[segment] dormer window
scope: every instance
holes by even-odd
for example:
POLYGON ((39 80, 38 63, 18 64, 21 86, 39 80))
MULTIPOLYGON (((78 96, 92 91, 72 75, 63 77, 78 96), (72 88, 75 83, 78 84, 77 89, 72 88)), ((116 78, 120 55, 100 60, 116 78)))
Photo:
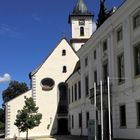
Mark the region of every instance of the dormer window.
POLYGON ((65 66, 63 66, 63 73, 66 73, 67 71, 67 67, 65 66))
POLYGON ((66 54, 66 50, 62 50, 62 56, 65 56, 66 54))
POLYGON ((80 27, 80 36, 84 36, 84 27, 80 27))

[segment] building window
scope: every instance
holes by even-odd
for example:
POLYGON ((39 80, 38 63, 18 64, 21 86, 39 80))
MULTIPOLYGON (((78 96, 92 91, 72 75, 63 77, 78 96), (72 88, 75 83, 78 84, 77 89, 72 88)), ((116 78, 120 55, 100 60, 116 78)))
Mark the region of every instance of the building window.
POLYGON ((107 82, 108 72, 108 63, 105 63, 103 66, 103 80, 105 84, 107 82))
POLYGON ((81 99, 81 82, 79 80, 78 85, 78 89, 79 99, 81 99))
POLYGON ((137 102, 136 106, 137 108, 137 126, 140 126, 140 102, 137 102))
POLYGON ((70 94, 70 87, 68 90, 69 97, 68 95, 68 99, 69 105, 71 103, 70 99, 71 95, 70 97, 71 92, 70 94))
POLYGON ((80 36, 84 36, 84 27, 80 27, 80 36))
POLYGON ((121 105, 120 108, 120 126, 122 127, 126 126, 126 109, 125 105, 121 105))
POLYGON ((66 73, 67 71, 67 67, 65 66, 63 66, 63 73, 66 73))
POLYGON ((85 25, 85 20, 84 19, 80 19, 79 21, 79 25, 85 25))
POLYGON ((133 16, 133 28, 135 29, 140 26, 140 13, 139 12, 133 16))
POLYGON ((94 71, 94 81, 97 85, 97 71, 94 71))
POLYGON ((87 75, 85 78, 85 93, 87 97, 89 94, 89 79, 87 75))
POLYGON ((139 75, 140 73, 140 44, 134 48, 134 54, 135 60, 134 58, 135 62, 135 75, 139 75))
POLYGON ((86 57, 85 60, 85 66, 88 66, 88 57, 86 57))
POLYGON ((119 57, 118 55, 118 82, 121 83, 119 82, 124 82, 125 78, 124 80, 125 77, 125 73, 124 64, 124 56, 122 53, 119 57))
POLYGON ((74 127, 74 116, 72 114, 72 130, 74 127))
POLYGON ((75 102, 77 99, 77 84, 75 84, 75 102))
POLYGON ((65 56, 66 54, 66 50, 62 50, 62 56, 65 56))
POLYGON ((79 113, 79 128, 82 128, 82 113, 79 113))
POLYGON ((121 41, 123 38, 123 31, 121 26, 117 31, 117 42, 121 41))
POLYGON ((73 85, 72 87, 72 103, 73 101, 73 85))
POLYGON ((87 112, 86 115, 86 127, 88 128, 89 115, 89 112, 87 112))
POLYGON ((103 52, 106 52, 107 50, 107 41, 106 39, 103 43, 103 52))
POLYGON ((94 50, 94 60, 96 60, 96 50, 94 50))

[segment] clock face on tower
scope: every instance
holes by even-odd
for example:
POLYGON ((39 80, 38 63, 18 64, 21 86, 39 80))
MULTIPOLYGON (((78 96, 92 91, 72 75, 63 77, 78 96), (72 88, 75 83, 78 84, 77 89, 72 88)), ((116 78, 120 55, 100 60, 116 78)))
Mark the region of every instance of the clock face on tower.
POLYGON ((45 78, 41 80, 41 84, 42 90, 48 91, 53 89, 53 88, 55 84, 54 80, 51 78, 45 78))
POLYGON ((85 25, 85 20, 84 19, 80 19, 79 21, 79 25, 85 25))

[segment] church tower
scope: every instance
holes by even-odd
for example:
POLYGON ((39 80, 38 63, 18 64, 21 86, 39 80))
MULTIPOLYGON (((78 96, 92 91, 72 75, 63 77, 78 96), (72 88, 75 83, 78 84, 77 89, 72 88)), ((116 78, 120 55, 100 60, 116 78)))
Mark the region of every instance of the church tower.
POLYGON ((89 39, 92 34, 93 30, 93 14, 90 12, 89 11, 84 1, 82 0, 78 0, 76 5, 73 10, 73 11, 69 16, 69 23, 71 26, 71 39, 70 41, 75 51, 78 51, 85 42, 89 39))

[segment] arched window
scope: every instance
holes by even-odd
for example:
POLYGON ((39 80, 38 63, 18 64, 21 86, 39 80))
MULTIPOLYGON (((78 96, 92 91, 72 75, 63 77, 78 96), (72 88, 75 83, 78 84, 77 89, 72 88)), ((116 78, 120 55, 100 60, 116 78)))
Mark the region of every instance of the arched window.
POLYGON ((84 36, 84 27, 80 27, 80 36, 84 36))
POLYGON ((63 66, 63 73, 66 73, 67 71, 67 67, 65 66, 63 66))
POLYGON ((66 54, 66 50, 64 50, 66 49, 62 50, 62 56, 65 56, 66 54))

